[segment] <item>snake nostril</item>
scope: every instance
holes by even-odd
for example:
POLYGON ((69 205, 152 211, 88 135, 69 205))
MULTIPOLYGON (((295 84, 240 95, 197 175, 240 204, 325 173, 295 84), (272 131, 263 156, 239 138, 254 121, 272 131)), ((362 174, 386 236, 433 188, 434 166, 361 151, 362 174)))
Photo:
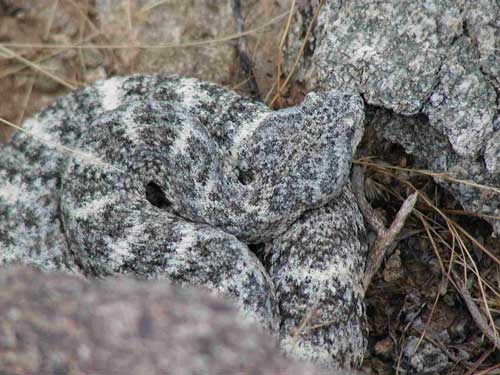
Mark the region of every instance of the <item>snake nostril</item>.
POLYGON ((254 178, 253 172, 249 170, 245 170, 238 168, 237 173, 238 181, 243 185, 248 185, 253 182, 254 178))
POLYGON ((157 184, 153 182, 149 182, 146 186, 146 199, 153 205, 159 208, 165 209, 171 206, 171 202, 166 198, 163 190, 157 184))

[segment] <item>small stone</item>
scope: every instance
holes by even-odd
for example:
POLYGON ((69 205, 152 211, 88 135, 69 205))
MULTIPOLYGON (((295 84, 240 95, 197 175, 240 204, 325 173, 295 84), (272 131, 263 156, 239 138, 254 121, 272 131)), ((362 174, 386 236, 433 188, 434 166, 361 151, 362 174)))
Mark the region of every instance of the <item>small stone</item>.
POLYGON ((375 353, 377 355, 379 355, 386 358, 390 358, 392 354, 394 349, 394 345, 393 340, 389 337, 386 338, 377 342, 374 347, 375 353))
POLYGON ((439 348, 437 348, 430 343, 423 340, 419 343, 421 344, 417 347, 417 345, 420 341, 418 337, 410 336, 406 340, 403 346, 403 356, 401 362, 401 368, 410 373, 423 374, 421 375, 430 374, 441 373, 452 366, 447 357, 439 348))
POLYGON ((383 278, 385 282, 391 282, 395 281, 404 277, 404 270, 402 264, 400 251, 401 250, 397 249, 386 261, 383 273, 383 278))

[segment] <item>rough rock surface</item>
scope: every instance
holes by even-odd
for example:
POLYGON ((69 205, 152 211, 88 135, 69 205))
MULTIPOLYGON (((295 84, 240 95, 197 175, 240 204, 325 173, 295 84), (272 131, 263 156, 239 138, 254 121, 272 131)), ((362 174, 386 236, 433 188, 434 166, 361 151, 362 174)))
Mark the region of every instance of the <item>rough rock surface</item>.
POLYGON ((34 139, 22 133, 16 134, 0 155, 0 263, 17 261, 34 264, 45 270, 63 269, 89 276, 122 273, 150 279, 167 278, 183 284, 201 284, 234 298, 247 313, 273 332, 277 332, 282 315, 295 308, 287 325, 291 328, 316 300, 316 290, 325 289, 315 307, 329 320, 336 314, 329 307, 338 306, 339 316, 336 323, 307 335, 303 345, 325 349, 320 358, 310 352, 310 357, 328 365, 359 365, 365 347, 361 329, 364 314, 359 285, 366 248, 360 212, 349 197, 350 191, 346 183, 353 151, 362 135, 363 104, 357 95, 335 91, 309 94, 300 106, 276 112, 215 85, 191 79, 155 75, 112 78, 68 95, 25 124, 25 128, 45 141, 34 139), (256 243, 274 247, 282 255, 271 259, 271 276, 248 245, 256 243), (287 255, 290 237, 307 234, 308 242, 287 255), (49 145, 56 143, 77 151, 67 154, 49 145), (301 296, 288 292, 287 287, 300 291, 307 284, 301 296), (293 307, 296 296, 301 304, 293 307), (335 203, 339 214, 331 211, 335 203), (341 192, 344 198, 334 202, 341 192), (273 283, 279 286, 276 295, 273 283))
MULTIPOLYGON (((500 171, 499 167, 500 153, 500 122, 497 130, 488 139, 483 153, 475 158, 462 157, 455 152, 444 135, 430 127, 427 119, 423 116, 408 116, 398 115, 380 108, 370 108, 367 112, 367 123, 378 131, 381 136, 390 141, 402 145, 407 152, 415 156, 417 166, 439 172, 445 171, 453 177, 464 180, 470 180, 475 183, 498 188, 500 184, 500 171)), ((464 207, 471 211, 498 217, 500 213, 500 194, 486 189, 482 190, 464 184, 452 183, 436 178, 439 183, 455 195, 464 207)), ((496 220, 490 220, 496 234, 500 234, 500 222, 496 220)))
POLYGON ((428 342, 424 341, 419 344, 419 338, 410 335, 405 342, 402 350, 403 354, 401 362, 401 372, 405 374, 432 374, 441 373, 453 366, 452 365, 443 351, 428 342))
MULTIPOLYGON (((459 1, 425 0, 387 0, 374 2, 369 0, 339 1, 326 1, 319 15, 303 68, 300 73, 310 89, 350 88, 360 93, 368 104, 390 110, 385 117, 389 119, 378 126, 384 129, 384 135, 403 145, 408 152, 414 153, 430 168, 437 172, 455 173, 455 177, 491 186, 500 186, 498 159, 500 154, 500 128, 498 94, 500 87, 499 29, 500 7, 495 0, 463 0, 459 1), (426 117, 425 121, 404 120, 405 116, 426 117), (437 146, 430 134, 436 134, 445 147, 437 146), (419 125, 408 130, 408 122, 419 125), (422 134, 413 140, 416 131, 422 134)), ((447 186, 467 209, 489 215, 500 215, 500 198, 496 193, 485 201, 483 191, 463 185, 447 186)), ((316 2, 312 1, 302 10, 304 26, 291 36, 293 40, 303 30, 316 2)), ((492 221, 496 232, 500 234, 500 222, 492 221)))
MULTIPOLYGON (((311 365, 290 361, 281 355, 273 340, 240 315, 233 306, 201 289, 175 287, 164 281, 140 282, 125 278, 90 283, 77 277, 55 273, 47 275, 28 267, 11 267, 0 269, 0 365, 0 374, 119 374, 128 375, 173 374, 318 374, 323 373, 311 365)), ((337 375, 349 373, 338 370, 337 375)))

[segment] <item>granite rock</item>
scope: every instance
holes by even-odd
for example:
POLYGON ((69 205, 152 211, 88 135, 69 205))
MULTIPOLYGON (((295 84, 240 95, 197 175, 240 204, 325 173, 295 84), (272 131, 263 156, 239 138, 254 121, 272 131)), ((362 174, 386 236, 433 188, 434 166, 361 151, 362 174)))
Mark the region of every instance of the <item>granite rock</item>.
MULTIPOLYGON (((146 279, 169 279, 181 284, 204 285, 235 300, 245 313, 277 335, 282 317, 292 305, 293 293, 276 293, 274 285, 284 285, 292 276, 294 289, 306 283, 311 289, 300 297, 301 304, 288 325, 295 324, 308 305, 313 304, 315 291, 321 288, 335 288, 322 296, 318 305, 329 319, 335 314, 327 305, 340 305, 338 323, 322 330, 314 344, 326 346, 321 362, 327 366, 359 364, 363 354, 364 342, 360 326, 364 316, 359 287, 366 247, 362 232, 361 215, 350 199, 341 199, 335 208, 347 221, 327 209, 338 197, 351 194, 346 184, 353 152, 362 135, 363 104, 358 95, 333 90, 309 94, 300 106, 272 112, 263 105, 212 84, 192 79, 153 75, 111 78, 66 96, 26 123, 25 128, 38 138, 18 132, 0 153, 0 263, 20 262, 33 264, 46 271, 63 270, 88 276, 127 274, 146 279), (283 256, 270 267, 288 269, 283 273, 272 271, 270 275, 261 260, 249 249, 258 245, 275 248, 283 256), (302 250, 309 256, 286 255, 287 239, 297 232, 308 233, 309 241, 302 250), (325 286, 319 274, 333 271, 336 276, 325 286), (344 228, 338 231, 322 228, 328 226, 344 228), (323 250, 314 254, 314 244, 323 250), (311 262, 307 268, 299 266, 311 262)), ((315 340, 315 333, 303 341, 315 340)))
MULTIPOLYGON (((450 173, 455 177, 494 187, 500 186, 498 163, 500 148, 499 106, 498 101, 500 60, 498 50, 500 36, 498 32, 500 8, 495 0, 450 0, 412 1, 385 0, 381 1, 356 0, 348 2, 330 1, 324 3, 309 42, 302 66, 296 77, 304 80, 309 90, 345 88, 359 92, 370 106, 381 109, 387 121, 380 125, 385 136, 404 146, 407 152, 414 153, 424 166, 436 172, 450 173), (419 128, 408 129, 407 123, 418 124, 419 128), (412 141, 416 131, 422 134, 412 141), (429 148, 442 151, 428 153, 429 148), (438 141, 429 134, 438 135, 438 141), (440 147, 443 141, 447 147, 440 147)), ((485 202, 483 191, 466 185, 451 184, 437 180, 453 193, 466 209, 487 215, 500 216, 498 193, 487 192, 489 197, 485 202)), ((298 39, 311 18, 312 10, 318 3, 314 1, 302 4, 299 20, 300 26, 291 35, 291 39, 298 39)), ((495 232, 500 235, 500 222, 490 219, 495 232)), ((294 44, 288 54, 292 57, 298 46, 294 44)))
MULTIPOLYGON (((445 172, 458 179, 470 181, 487 186, 499 188, 500 184, 500 171, 498 163, 500 159, 500 122, 498 122, 498 128, 490 137, 482 154, 473 158, 469 158, 458 155, 453 149, 447 139, 443 134, 429 126, 427 117, 421 115, 413 116, 398 115, 384 109, 373 107, 367 110, 367 123, 376 130, 384 138, 392 142, 402 145, 408 153, 414 155, 417 167, 430 169, 437 172, 445 172)), ((481 189, 462 183, 451 183, 443 179, 435 178, 437 182, 457 197, 462 205, 469 210, 493 217, 500 215, 500 199, 499 194, 487 189, 481 189)), ((499 220, 489 219, 486 215, 485 219, 490 221, 494 233, 500 234, 500 224, 499 220)))

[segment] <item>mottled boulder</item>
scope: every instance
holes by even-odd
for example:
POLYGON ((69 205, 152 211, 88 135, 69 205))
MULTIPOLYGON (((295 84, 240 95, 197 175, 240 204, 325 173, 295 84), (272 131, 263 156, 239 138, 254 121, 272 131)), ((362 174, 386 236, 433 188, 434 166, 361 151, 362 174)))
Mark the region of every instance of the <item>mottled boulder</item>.
MULTIPOLYGON (((325 1, 313 31, 302 68, 298 73, 309 89, 346 88, 356 90, 374 110, 382 110, 374 118, 375 126, 385 137, 403 145, 408 152, 415 154, 426 167, 438 172, 450 173, 455 177, 494 187, 500 186, 500 172, 497 161, 500 154, 500 127, 498 97, 500 86, 499 74, 500 70, 498 20, 500 16, 500 5, 494 0, 466 0, 462 1, 440 0, 387 0, 374 2, 369 0, 339 1, 325 1)), ((491 216, 500 216, 500 198, 498 194, 489 194, 487 200, 483 191, 461 184, 448 185, 445 181, 438 181, 451 191, 467 209, 491 216)), ((296 28, 291 38, 298 38, 308 24, 317 1, 312 1, 302 6, 302 26, 296 28)), ((496 233, 500 234, 500 221, 491 220, 496 233)), ((293 55, 296 42, 288 53, 293 55)))
MULTIPOLYGON (((58 273, 44 274, 29 267, 0 268, 0 374, 121 374, 125 375, 186 374, 321 374, 320 370, 311 365, 291 361, 280 354, 275 341, 241 316, 233 306, 202 289, 176 287, 165 281, 137 281, 126 278, 89 282, 76 277, 58 273)), ((340 370, 334 374, 349 373, 340 370)))
MULTIPOLYGON (((484 150, 477 156, 472 158, 459 156, 453 149, 448 140, 443 134, 429 126, 428 120, 422 116, 408 116, 398 115, 386 110, 378 108, 370 108, 367 112, 367 122, 372 127, 384 138, 392 142, 402 145, 408 153, 414 155, 417 167, 428 168, 436 172, 445 172, 453 177, 498 189, 500 185, 500 166, 498 162, 500 158, 500 121, 496 120, 498 124, 495 131, 486 141, 484 150)), ((490 189, 481 189, 460 183, 451 183, 443 179, 435 178, 437 182, 453 194, 467 210, 490 216, 484 216, 492 225, 494 233, 500 234, 500 221, 492 218, 500 215, 500 194, 490 189)))
POLYGON ((181 284, 203 285, 233 298, 248 315, 275 334, 298 292, 306 287, 288 325, 297 324, 310 305, 325 310, 324 318, 331 319, 337 314, 328 306, 339 305, 337 323, 303 337, 303 344, 323 350, 320 358, 309 350, 309 359, 316 359, 328 366, 337 365, 354 366, 360 363, 365 347, 361 326, 364 316, 359 288, 366 250, 360 213, 352 199, 335 199, 341 194, 350 195, 350 188, 346 184, 353 153, 362 135, 364 114, 362 100, 355 94, 333 90, 309 94, 299 106, 274 112, 264 106, 215 85, 193 79, 153 75, 111 78, 68 95, 25 124, 25 128, 40 138, 36 140, 22 133, 16 134, 0 155, 0 263, 16 261, 33 264, 47 271, 59 269, 91 276, 129 274, 146 279, 169 279, 181 284), (305 256, 287 255, 286 242, 298 231, 310 236, 303 248, 305 256), (270 248, 271 262, 262 262, 251 249, 270 248), (315 292, 332 288, 316 305, 315 292), (297 292, 283 293, 282 285, 288 285, 297 292), (73 151, 66 154, 54 143, 69 148, 73 151), (325 277, 334 270, 332 279, 325 283, 325 277))

